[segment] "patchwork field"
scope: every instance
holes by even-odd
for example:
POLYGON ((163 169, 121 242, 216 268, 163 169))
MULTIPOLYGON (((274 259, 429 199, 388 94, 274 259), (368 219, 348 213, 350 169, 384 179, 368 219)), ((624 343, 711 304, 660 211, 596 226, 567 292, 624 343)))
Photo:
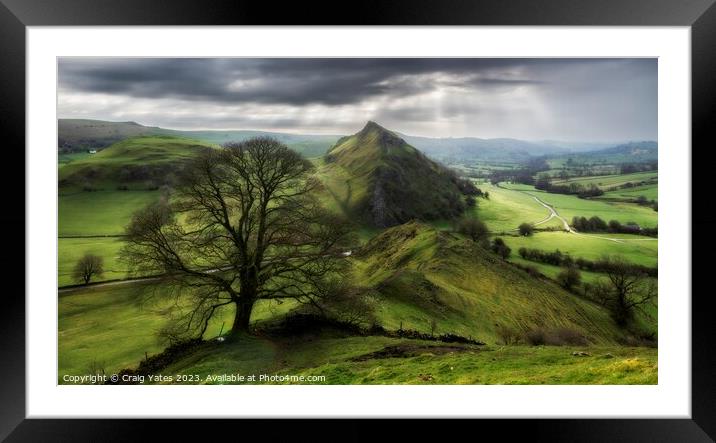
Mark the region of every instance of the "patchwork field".
POLYGON ((631 188, 627 188, 605 192, 602 196, 596 197, 599 199, 616 199, 633 200, 643 196, 649 201, 653 200, 658 202, 658 185, 656 184, 649 185, 637 186, 631 188))
POLYGON ((564 180, 556 179, 551 181, 554 185, 561 185, 575 183, 581 184, 585 186, 595 185, 604 190, 611 187, 621 186, 628 183, 638 183, 644 181, 656 181, 658 178, 658 172, 639 172, 638 173, 611 175, 580 177, 575 177, 564 180))

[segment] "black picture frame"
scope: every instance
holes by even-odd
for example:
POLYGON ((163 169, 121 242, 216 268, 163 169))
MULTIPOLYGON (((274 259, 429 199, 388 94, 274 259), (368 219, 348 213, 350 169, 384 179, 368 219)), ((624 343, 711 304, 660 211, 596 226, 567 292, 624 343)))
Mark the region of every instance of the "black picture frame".
MULTIPOLYGON (((454 25, 609 26, 691 26, 692 96, 692 232, 703 231, 713 232, 716 219, 705 207, 694 207, 695 202, 708 201, 708 173, 696 169, 707 167, 706 157, 716 115, 716 7, 713 0, 676 1, 662 0, 496 0, 480 2, 465 0, 454 1, 404 0, 355 2, 350 8, 337 2, 330 6, 294 2, 283 5, 259 1, 130 0, 0 0, 0 128, 5 149, 4 164, 25 164, 25 122, 25 34, 27 26, 235 25, 454 25)), ((692 250, 692 419, 571 419, 519 420, 508 425, 501 420, 484 420, 466 425, 480 431, 480 435, 529 436, 530 440, 567 441, 712 441, 716 436, 716 393, 713 369, 716 365, 716 354, 710 349, 714 331, 713 313, 708 307, 710 290, 699 291, 696 283, 708 275, 709 262, 697 260, 694 252, 713 250, 713 236, 704 236, 692 250)), ((5 290, 0 312, 0 438, 9 441, 123 441, 150 434, 146 427, 150 425, 163 426, 163 431, 187 437, 202 430, 203 426, 193 420, 143 420, 138 424, 131 420, 59 420, 25 419, 25 303, 19 292, 25 292, 24 281, 17 281, 16 291, 5 290)), ((0 174, 8 210, 0 211, 0 217, 7 232, 17 233, 21 225, 26 237, 33 235, 25 229, 25 195, 17 192, 19 179, 24 183, 25 168, 13 167, 14 173, 0 174)), ((25 257, 25 242, 16 234, 7 236, 5 254, 0 254, 1 270, 17 269, 21 257, 25 257)), ((346 437, 340 440, 366 440, 374 435, 366 421, 333 422, 346 437)), ((254 420, 241 423, 242 430, 256 425, 269 441, 287 436, 288 428, 254 420)), ((400 425, 404 432, 419 433, 435 425, 423 421, 400 425)), ((211 433, 221 428, 236 429, 236 421, 214 420, 211 433)), ((293 437, 308 431, 309 424, 294 422, 289 425, 293 437)), ((322 435, 310 431, 317 439, 322 435)))

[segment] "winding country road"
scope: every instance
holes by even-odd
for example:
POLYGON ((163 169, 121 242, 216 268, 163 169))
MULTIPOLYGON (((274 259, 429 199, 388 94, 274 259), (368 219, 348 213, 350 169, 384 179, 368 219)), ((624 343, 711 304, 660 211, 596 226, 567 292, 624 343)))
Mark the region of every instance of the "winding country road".
POLYGON ((529 192, 515 189, 509 189, 497 184, 497 186, 505 190, 519 192, 530 196, 538 203, 550 211, 550 215, 548 217, 533 224, 534 227, 556 218, 562 222, 564 230, 572 234, 585 237, 601 239, 619 243, 623 243, 635 241, 657 241, 657 238, 631 239, 625 239, 606 237, 597 235, 580 233, 573 229, 565 218, 558 214, 555 208, 529 192))

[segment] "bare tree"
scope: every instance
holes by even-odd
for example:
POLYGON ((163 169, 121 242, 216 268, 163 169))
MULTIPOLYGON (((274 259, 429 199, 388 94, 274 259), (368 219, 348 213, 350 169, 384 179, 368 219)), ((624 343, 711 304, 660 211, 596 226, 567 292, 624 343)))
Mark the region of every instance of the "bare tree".
POLYGON ((596 283, 592 291, 596 299, 610 310, 616 322, 623 327, 632 319, 635 309, 644 312, 643 308, 654 302, 658 294, 657 284, 654 279, 634 268, 634 266, 621 258, 608 258, 609 265, 607 272, 607 280, 596 283))
POLYGON ((83 257, 78 260, 73 271, 73 278, 77 281, 83 282, 86 286, 94 276, 102 276, 104 271, 103 266, 103 258, 89 253, 86 253, 83 257))
POLYGON ((558 273, 557 277, 557 282, 566 289, 569 290, 573 289, 575 286, 579 286, 581 282, 581 274, 579 270, 574 266, 569 266, 558 273))
POLYGON ((248 331, 252 309, 257 301, 292 299, 318 306, 318 299, 330 295, 328 290, 348 269, 343 253, 350 240, 348 222, 325 211, 314 196, 320 183, 310 177, 311 163, 279 142, 269 138, 255 138, 242 143, 228 143, 222 150, 206 149, 184 171, 172 197, 149 206, 135 214, 126 231, 128 241, 121 256, 134 272, 161 274, 158 284, 172 288, 179 302, 188 307, 167 334, 171 340, 190 336, 201 337, 214 313, 223 306, 234 305, 235 313, 232 334, 248 331))

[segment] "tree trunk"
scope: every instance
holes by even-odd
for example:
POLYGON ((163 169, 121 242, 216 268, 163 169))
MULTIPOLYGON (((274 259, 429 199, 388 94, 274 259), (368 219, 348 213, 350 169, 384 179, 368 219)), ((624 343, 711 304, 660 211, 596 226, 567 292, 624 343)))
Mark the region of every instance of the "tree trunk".
POLYGON ((235 335, 243 333, 247 333, 249 330, 250 319, 252 310, 255 301, 251 300, 249 301, 237 301, 236 306, 235 317, 231 332, 232 335, 235 335))

